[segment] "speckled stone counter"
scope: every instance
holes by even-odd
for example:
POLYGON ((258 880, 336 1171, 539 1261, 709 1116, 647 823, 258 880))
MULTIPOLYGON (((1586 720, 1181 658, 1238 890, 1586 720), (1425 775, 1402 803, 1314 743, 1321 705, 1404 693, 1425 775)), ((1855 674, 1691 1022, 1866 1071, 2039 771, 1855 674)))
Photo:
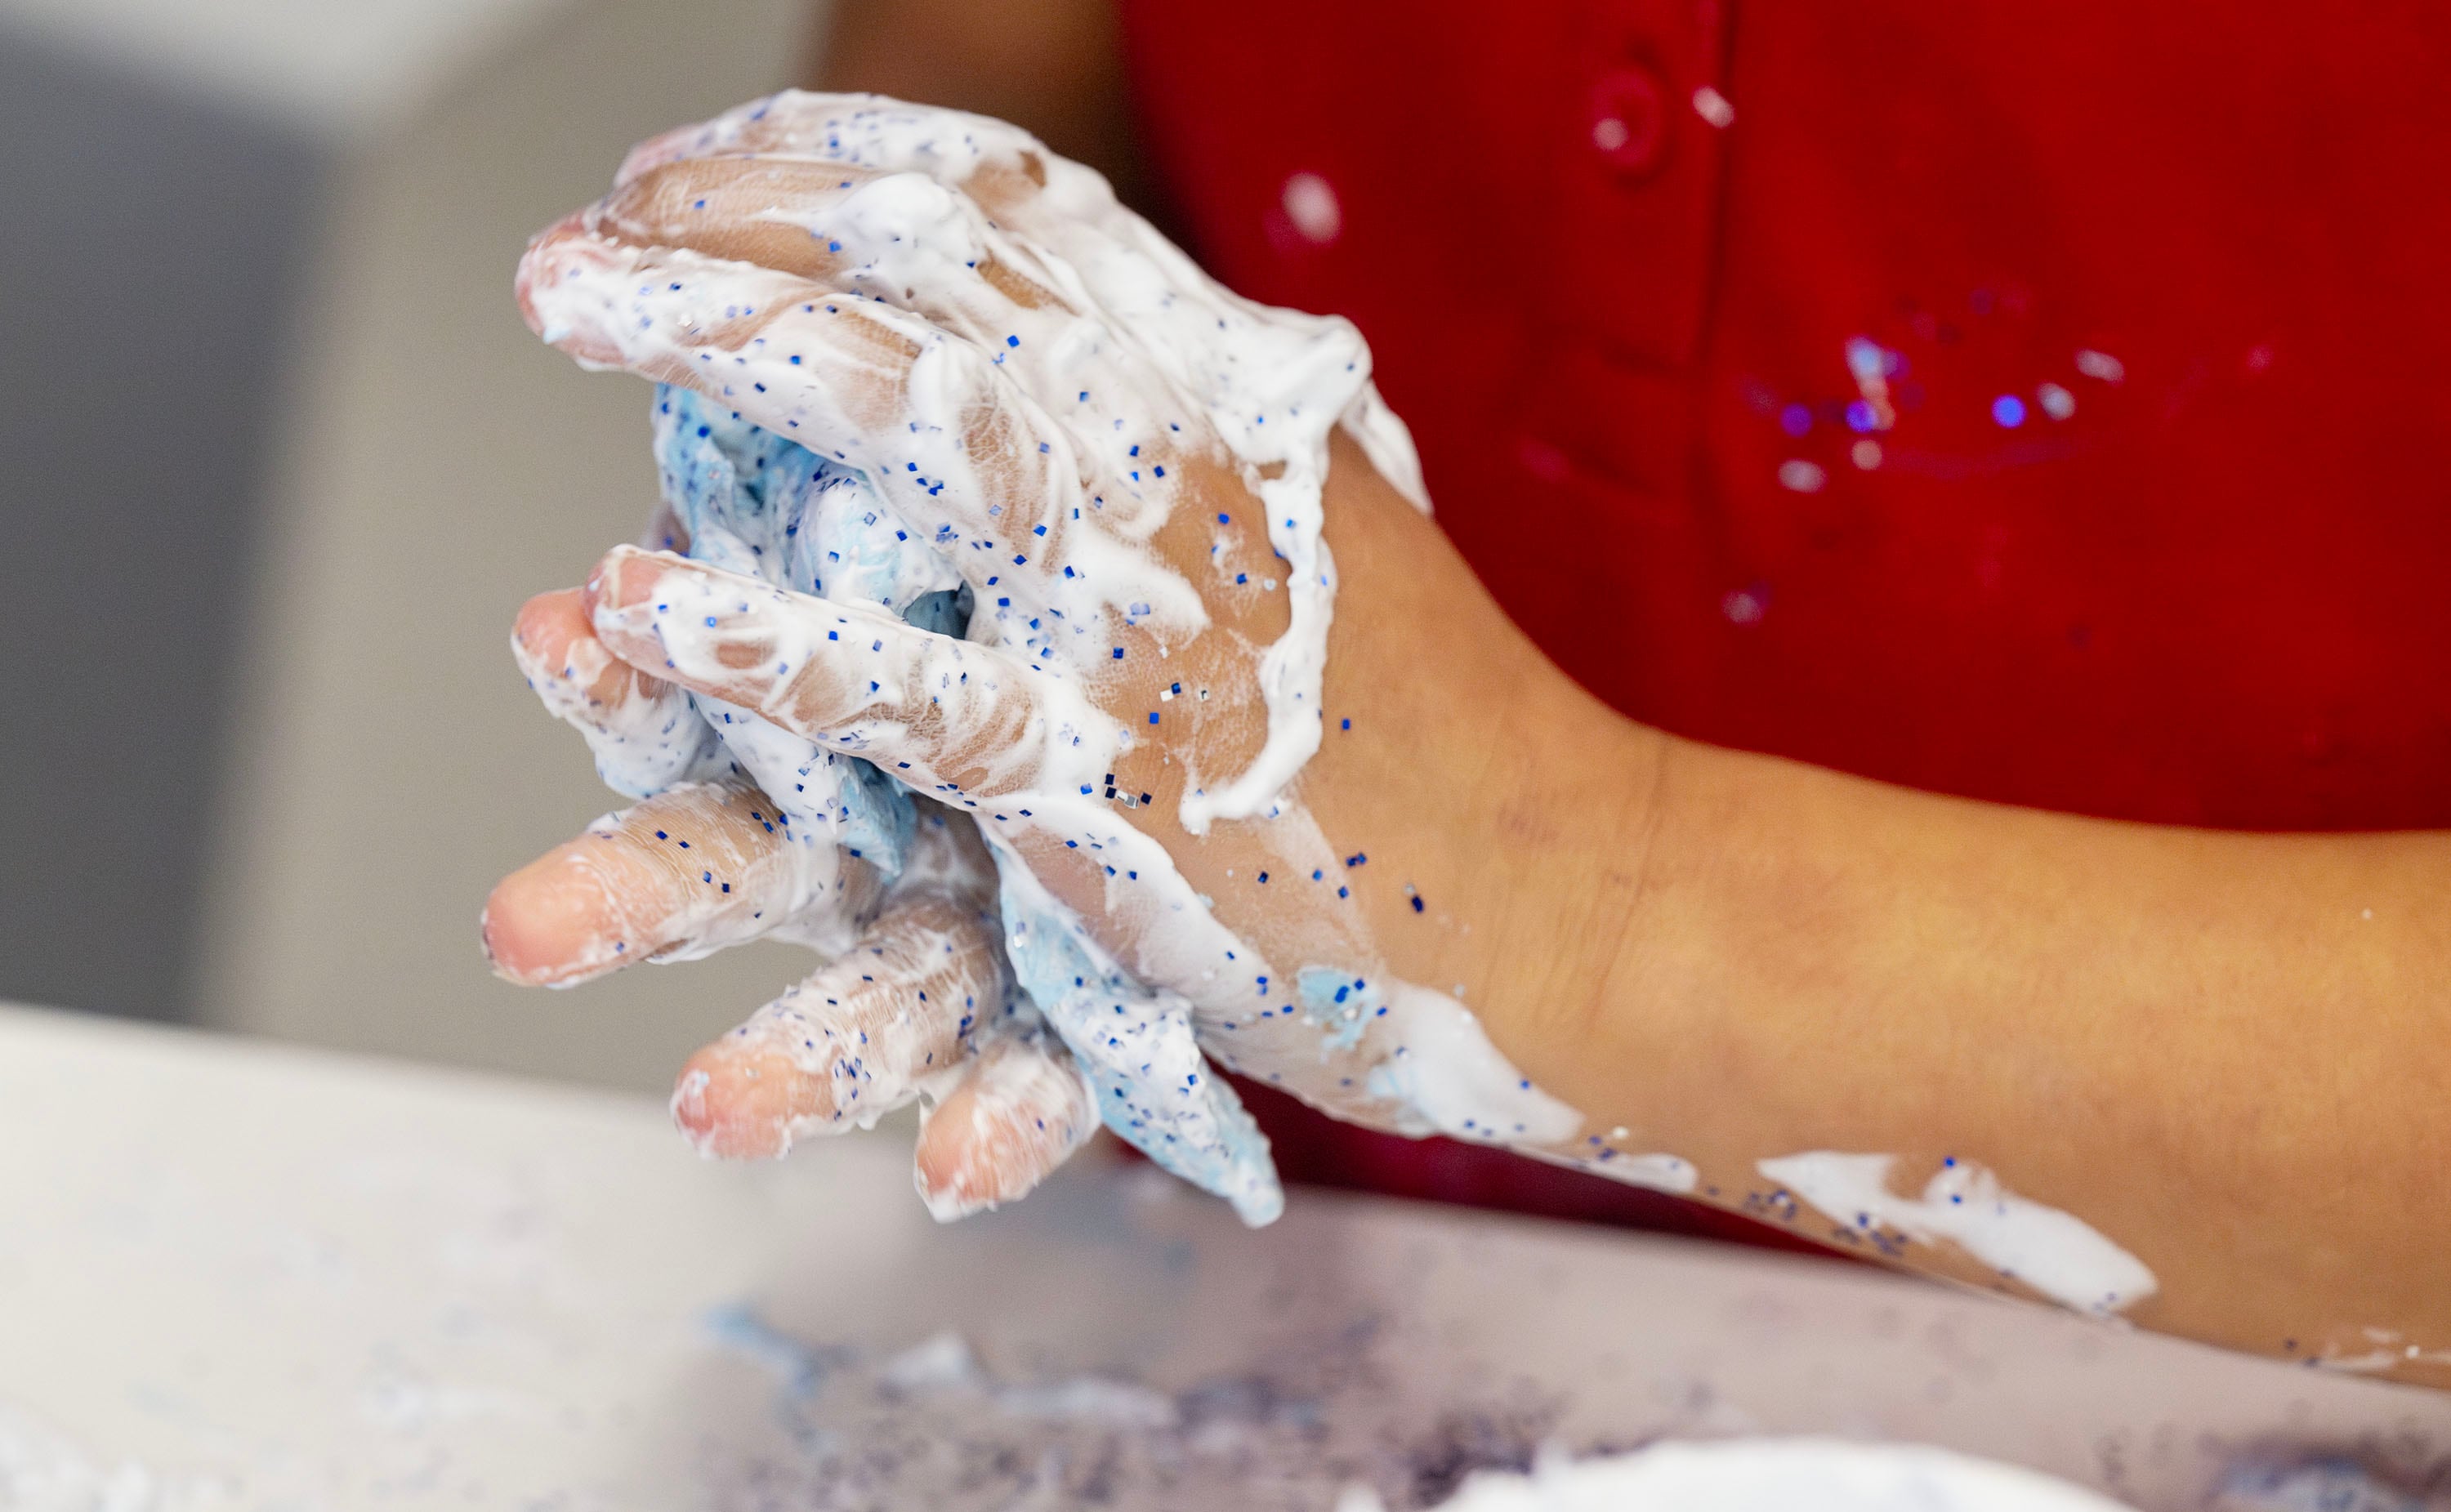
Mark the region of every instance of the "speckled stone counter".
POLYGON ((907 1141, 886 1134, 809 1149, 771 1168, 704 1166, 680 1146, 654 1103, 335 1057, 252 1042, 0 1010, 0 1507, 221 1508, 1327 1507, 1347 1482, 1370 1481, 1398 1507, 1437 1499, 1474 1465, 1520 1463, 1543 1441, 1581 1450, 1677 1434, 1817 1432, 1914 1439, 2039 1467, 2155 1509, 2195 1507, 2236 1455, 2274 1445, 2351 1450, 2405 1469, 2451 1456, 2451 1398, 2265 1364, 1850 1267, 1660 1239, 1298 1191, 1280 1225, 1246 1232, 1223 1207, 1148 1169, 1088 1159, 1018 1208, 939 1229, 910 1192, 907 1141))

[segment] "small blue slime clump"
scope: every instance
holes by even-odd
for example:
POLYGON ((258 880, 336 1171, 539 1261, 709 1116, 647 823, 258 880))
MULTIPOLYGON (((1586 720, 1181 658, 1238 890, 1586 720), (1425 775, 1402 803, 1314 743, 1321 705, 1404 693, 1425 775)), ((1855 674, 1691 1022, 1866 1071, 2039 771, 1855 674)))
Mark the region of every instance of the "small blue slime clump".
MULTIPOLYGON (((679 539, 662 542, 708 563, 800 593, 866 601, 896 612, 922 628, 958 634, 967 619, 967 594, 947 563, 897 524, 863 476, 774 436, 731 410, 688 390, 661 385, 655 400, 655 437, 662 497, 679 527, 679 539)), ((880 870, 889 881, 898 874, 916 815, 910 795, 866 761, 833 753, 773 726, 748 711, 695 695, 691 697, 734 758, 800 827, 796 834, 813 841, 835 840, 880 870)))

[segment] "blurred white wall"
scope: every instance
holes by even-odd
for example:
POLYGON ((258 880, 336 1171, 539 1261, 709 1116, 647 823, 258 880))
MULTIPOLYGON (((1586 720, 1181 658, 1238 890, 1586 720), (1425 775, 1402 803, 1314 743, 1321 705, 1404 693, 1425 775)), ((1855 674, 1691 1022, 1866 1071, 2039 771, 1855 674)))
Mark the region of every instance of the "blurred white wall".
MULTIPOLYGON (((531 592, 574 582, 607 544, 634 536, 654 496, 643 383, 580 373, 524 329, 509 293, 512 268, 529 232, 599 193, 632 140, 791 82, 816 17, 813 0, 385 3, 373 9, 419 11, 419 23, 343 49, 368 109, 318 84, 302 113, 335 142, 324 216, 275 424, 275 456, 236 727, 205 893, 199 1017, 233 1030, 609 1084, 661 1089, 688 1050, 735 1021, 807 963, 774 946, 555 994, 511 989, 488 975, 478 949, 477 913, 492 881, 612 806, 578 740, 536 707, 504 649, 513 612, 531 592), (403 64, 398 86, 382 82, 386 45, 403 64)), ((257 47, 369 0, 223 0, 263 21, 238 44, 257 47)), ((95 0, 7 0, 72 10, 95 0)), ((165 11, 216 0, 145 0, 165 11)), ((222 77, 278 77, 223 64, 222 77)))
POLYGON ((530 30, 576 9, 577 0, 0 0, 0 19, 13 35, 50 44, 57 53, 105 62, 165 88, 190 92, 333 140, 374 137, 432 102, 457 77, 511 49, 530 30))
POLYGON ((0 536, 7 543, 8 592, 0 593, 0 996, 130 1015, 174 1018, 190 1014, 209 828, 260 534, 263 495, 274 441, 274 393, 288 371, 332 149, 294 113, 274 113, 126 63, 105 47, 27 27, 0 1, 0 536))

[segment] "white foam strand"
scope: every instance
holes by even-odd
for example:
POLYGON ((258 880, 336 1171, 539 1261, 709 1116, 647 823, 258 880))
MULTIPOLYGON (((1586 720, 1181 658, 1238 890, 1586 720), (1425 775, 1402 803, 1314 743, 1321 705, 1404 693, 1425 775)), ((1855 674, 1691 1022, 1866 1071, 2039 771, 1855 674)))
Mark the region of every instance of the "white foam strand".
POLYGON ((2073 1215, 2009 1192, 1990 1169, 1960 1158, 1945 1164, 1917 1197, 1901 1196, 1890 1188, 1895 1155, 1814 1151, 1760 1161, 1758 1172, 1837 1223, 1862 1230, 1894 1228, 1918 1243, 1951 1242, 1995 1271, 2073 1309, 2107 1317, 2115 1315, 2156 1292, 2156 1278, 2143 1263, 2073 1215))

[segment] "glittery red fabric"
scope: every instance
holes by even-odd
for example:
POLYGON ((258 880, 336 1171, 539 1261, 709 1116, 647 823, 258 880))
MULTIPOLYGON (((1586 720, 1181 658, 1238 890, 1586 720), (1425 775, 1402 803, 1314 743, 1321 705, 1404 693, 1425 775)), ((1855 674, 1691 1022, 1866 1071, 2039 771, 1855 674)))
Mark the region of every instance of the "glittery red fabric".
POLYGON ((1509 611, 1571 674, 1619 709, 1676 732, 1943 792, 2149 821, 2270 829, 2451 826, 2451 8, 2071 0, 2047 7, 1695 0, 1244 0, 1226 6, 1124 0, 1126 43, 1147 149, 1195 250, 1229 284, 1263 300, 1350 315, 1372 341, 1387 398, 1414 424, 1441 521, 1509 611))

